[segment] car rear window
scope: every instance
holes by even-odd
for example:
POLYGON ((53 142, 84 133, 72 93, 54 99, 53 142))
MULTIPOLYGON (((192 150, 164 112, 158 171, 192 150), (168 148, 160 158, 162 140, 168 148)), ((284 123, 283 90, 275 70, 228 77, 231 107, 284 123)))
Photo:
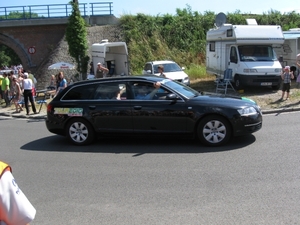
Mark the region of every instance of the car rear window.
POLYGON ((71 89, 63 96, 62 100, 85 100, 94 99, 94 95, 95 91, 98 86, 98 84, 95 84, 91 85, 84 85, 75 87, 71 89))
MULTIPOLYGON (((177 63, 169 63, 165 64, 159 64, 162 65, 163 65, 164 69, 164 72, 173 72, 182 71, 182 70, 177 63)), ((154 73, 158 73, 158 67, 159 65, 154 65, 154 73)))

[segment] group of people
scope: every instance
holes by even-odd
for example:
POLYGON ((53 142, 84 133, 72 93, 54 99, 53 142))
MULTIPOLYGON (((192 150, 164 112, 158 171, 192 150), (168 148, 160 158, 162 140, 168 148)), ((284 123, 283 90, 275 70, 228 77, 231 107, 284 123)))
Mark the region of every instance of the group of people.
POLYGON ((1 90, 1 97, 4 101, 5 105, 4 107, 9 107, 12 101, 15 106, 16 112, 18 113, 24 110, 20 101, 24 98, 24 103, 26 110, 26 115, 29 115, 30 110, 29 109, 29 101, 31 104, 31 106, 34 113, 37 114, 37 113, 34 101, 33 96, 35 96, 35 90, 36 92, 35 86, 37 82, 34 76, 30 72, 23 69, 19 67, 17 75, 12 69, 9 73, 6 72, 1 75, 0 74, 1 90))
POLYGON ((50 79, 50 83, 48 87, 47 88, 52 95, 54 96, 65 88, 67 87, 68 83, 66 79, 65 80, 64 75, 62 71, 59 72, 59 73, 55 75, 51 75, 50 79))
MULTIPOLYGON (((282 95, 280 99, 281 101, 284 100, 285 93, 286 93, 286 98, 285 100, 289 100, 290 89, 291 85, 291 81, 295 78, 293 70, 292 72, 290 66, 285 66, 281 74, 282 82, 283 80, 282 89, 282 95)), ((297 64, 299 71, 300 69, 300 52, 296 57, 296 66, 297 64)), ((297 84, 298 89, 300 85, 300 74, 298 74, 296 80, 297 84)))
MULTIPOLYGON (((10 107, 12 102, 15 106, 15 112, 20 113, 23 109, 22 105, 25 105, 26 111, 26 115, 30 115, 29 102, 30 102, 31 107, 34 114, 38 113, 35 106, 34 97, 36 94, 36 86, 37 80, 30 71, 27 71, 20 67, 16 75, 12 69, 10 72, 4 72, 0 77, 0 97, 5 104, 6 105, 2 107, 10 107)), ((67 87, 67 81, 64 77, 63 72, 60 72, 56 75, 52 75, 50 80, 50 84, 47 88, 52 91, 54 96, 66 87, 67 87)))
POLYGON ((17 74, 19 69, 22 69, 23 68, 22 64, 17 64, 19 65, 12 65, 9 67, 5 65, 3 65, 1 66, 1 70, 9 70, 9 71, 13 70, 15 75, 16 74, 17 74))

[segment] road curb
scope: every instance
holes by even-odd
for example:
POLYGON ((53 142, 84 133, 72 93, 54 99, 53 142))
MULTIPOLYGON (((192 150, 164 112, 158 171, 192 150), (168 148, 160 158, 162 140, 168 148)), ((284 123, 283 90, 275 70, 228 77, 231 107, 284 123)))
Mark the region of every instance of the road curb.
POLYGON ((22 118, 27 119, 25 118, 36 119, 46 119, 46 115, 35 114, 29 115, 28 116, 24 114, 16 115, 12 113, 4 112, 0 112, 0 116, 10 117, 17 118, 22 118))
POLYGON ((263 115, 268 114, 276 114, 280 113, 289 112, 300 111, 300 107, 294 107, 290 108, 286 108, 276 109, 262 110, 262 113, 263 115))

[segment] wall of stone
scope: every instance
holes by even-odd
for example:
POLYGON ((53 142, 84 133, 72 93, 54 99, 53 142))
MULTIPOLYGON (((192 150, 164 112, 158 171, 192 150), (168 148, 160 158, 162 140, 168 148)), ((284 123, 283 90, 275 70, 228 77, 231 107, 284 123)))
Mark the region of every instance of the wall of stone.
MULTIPOLYGON (((55 74, 54 75, 61 71, 61 70, 48 70, 48 67, 52 64, 59 62, 66 62, 70 63, 75 64, 74 59, 69 55, 68 50, 68 44, 66 40, 65 41, 65 36, 63 36, 48 58, 43 61, 39 68, 35 73, 35 76, 38 81, 37 89, 43 89, 49 86, 51 74, 55 74)), ((99 43, 102 39, 107 39, 111 42, 119 41, 123 41, 120 29, 117 25, 105 25, 101 26, 96 26, 88 27, 88 37, 89 53, 91 53, 91 47, 93 43, 99 43)), ((67 70, 62 70, 65 76, 68 80, 72 80, 76 81, 78 76, 77 77, 78 72, 75 70, 71 70, 65 69, 67 70)))

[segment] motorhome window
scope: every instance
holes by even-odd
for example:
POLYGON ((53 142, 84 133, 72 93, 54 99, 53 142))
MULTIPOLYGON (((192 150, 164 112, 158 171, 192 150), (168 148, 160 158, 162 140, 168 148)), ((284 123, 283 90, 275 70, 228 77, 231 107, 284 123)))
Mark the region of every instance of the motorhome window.
POLYGON ((237 52, 235 47, 231 47, 230 52, 230 62, 235 63, 237 63, 237 52))
POLYGON ((230 30, 227 30, 227 37, 232 37, 233 36, 233 32, 232 29, 228 29, 230 30))
POLYGON ((210 51, 215 52, 215 42, 210 42, 209 45, 209 49, 210 51))
POLYGON ((241 61, 273 61, 277 60, 276 55, 272 47, 273 46, 267 46, 263 45, 259 46, 255 45, 247 45, 245 46, 238 46, 238 49, 241 61))

